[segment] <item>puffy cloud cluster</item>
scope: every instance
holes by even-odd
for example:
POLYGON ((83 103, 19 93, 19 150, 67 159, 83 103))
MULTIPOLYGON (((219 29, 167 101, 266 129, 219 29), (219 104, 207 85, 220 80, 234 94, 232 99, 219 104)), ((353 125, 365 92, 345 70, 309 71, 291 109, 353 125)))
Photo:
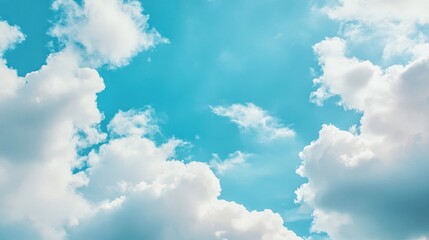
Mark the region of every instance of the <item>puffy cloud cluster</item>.
MULTIPOLYGON (((50 55, 45 66, 39 70, 28 74, 24 77, 17 76, 15 71, 4 65, 1 68, 7 70, 6 75, 0 72, 2 83, 14 83, 1 91, 0 102, 0 110, 2 114, 0 121, 0 193, 0 224, 28 223, 40 233, 43 239, 59 239, 65 236, 63 226, 77 224, 80 218, 91 212, 90 204, 75 189, 87 183, 87 178, 82 174, 73 174, 71 170, 78 160, 76 152, 84 143, 93 144, 105 138, 94 126, 100 122, 102 116, 97 107, 96 94, 104 89, 104 83, 95 70, 80 67, 77 61, 77 57, 69 48, 64 51, 50 55)), ((1 237, 5 239, 15 239, 7 236, 1 237)))
MULTIPOLYGON (((259 212, 246 210, 243 205, 218 199, 221 191, 218 180, 206 164, 194 162, 186 164, 174 158, 175 149, 183 143, 173 138, 160 145, 149 137, 159 131, 153 117, 152 110, 120 112, 109 122, 107 135, 98 129, 103 116, 97 106, 97 94, 104 89, 104 83, 96 70, 87 66, 94 62, 121 65, 137 52, 151 45, 150 35, 155 34, 144 27, 146 17, 141 14, 141 8, 137 1, 115 1, 87 0, 81 6, 72 1, 56 1, 53 6, 63 8, 65 16, 53 31, 66 42, 64 49, 49 55, 43 67, 22 77, 13 69, 8 67, 4 58, 0 62, 0 180, 0 238, 5 240, 26 239, 58 240, 63 239, 263 239, 301 239, 285 227, 280 216, 269 210, 259 212), (82 150, 89 147, 94 149, 86 156, 82 150), (79 48, 80 43, 86 51, 79 48), (116 32, 121 28, 125 32, 116 32), (90 56, 91 63, 86 60, 90 56), (146 36, 149 40, 144 42, 146 36)), ((1 22, 2 33, 0 41, 3 52, 24 38, 17 28, 1 22)))
POLYGON ((107 0, 103 1, 97 0, 84 0, 81 5, 73 0, 56 0, 53 5, 54 9, 62 12, 63 15, 51 31, 52 35, 61 39, 67 44, 73 44, 77 46, 82 47, 85 54, 84 58, 89 64, 97 66, 101 64, 108 64, 112 66, 119 66, 126 65, 132 57, 141 51, 146 50, 162 42, 167 42, 155 29, 149 29, 147 22, 149 17, 142 14, 142 8, 140 2, 136 0, 107 0))
MULTIPOLYGON (((300 154, 303 162, 297 173, 308 178, 308 182, 297 189, 297 200, 313 208, 314 212, 313 230, 327 232, 332 239, 425 239, 429 237, 429 228, 427 224, 429 220, 429 178, 426 172, 429 167, 429 152, 427 148, 429 141, 429 58, 423 55, 415 58, 407 64, 384 67, 346 55, 347 41, 336 37, 327 39, 315 45, 314 49, 324 73, 314 81, 319 87, 311 96, 313 101, 321 105, 324 100, 332 96, 338 96, 343 107, 357 111, 362 114, 359 127, 349 131, 341 130, 332 125, 324 125, 319 134, 319 138, 306 147, 300 154)), ((349 7, 357 11, 370 1, 343 1, 343 10, 349 7)), ((384 12, 381 7, 376 10, 367 8, 368 14, 374 11, 384 12)), ((387 4, 387 1, 373 1, 373 4, 387 4)), ((415 6, 407 6, 403 10, 415 9, 415 6)), ((399 1, 395 1, 394 6, 399 7, 399 1)), ((423 8, 426 3, 421 3, 418 7, 423 8)), ((415 10, 416 16, 420 12, 415 10)))
POLYGON ((210 107, 213 113, 219 116, 226 117, 236 124, 242 129, 248 131, 255 132, 258 136, 261 141, 269 141, 277 139, 293 137, 296 133, 291 129, 284 126, 279 119, 271 116, 264 110, 257 106, 252 103, 245 104, 247 105, 239 104, 234 104, 230 106, 222 106, 210 107))
MULTIPOLYGON (((219 182, 207 164, 196 162, 186 164, 181 161, 174 160, 174 151, 182 142, 173 138, 160 146, 144 136, 139 136, 131 132, 112 139, 97 151, 93 151, 88 157, 90 176, 90 182, 82 191, 93 201, 108 199, 97 214, 83 222, 79 227, 71 229, 70 239, 93 239, 97 238, 108 239, 128 238, 139 239, 253 239, 263 240, 282 239, 300 239, 292 232, 286 229, 280 216, 269 210, 258 212, 254 211, 250 212, 239 204, 218 199, 221 190, 219 182)), ((137 116, 145 117, 147 112, 134 112, 132 117, 122 119, 129 122, 124 125, 132 124, 137 116)), ((111 125, 111 132, 119 131, 115 127, 123 128, 119 125, 111 125)))

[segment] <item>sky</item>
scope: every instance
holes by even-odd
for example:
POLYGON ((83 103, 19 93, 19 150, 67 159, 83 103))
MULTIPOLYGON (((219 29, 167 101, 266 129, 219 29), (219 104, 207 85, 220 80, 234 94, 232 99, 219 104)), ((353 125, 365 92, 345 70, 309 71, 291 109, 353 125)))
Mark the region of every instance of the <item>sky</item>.
POLYGON ((81 240, 103 239, 194 240, 363 240, 429 240, 429 149, 429 27, 428 2, 424 0, 395 1, 379 0, 192 0, 188 1, 148 0, 0 0, 0 239, 81 240))

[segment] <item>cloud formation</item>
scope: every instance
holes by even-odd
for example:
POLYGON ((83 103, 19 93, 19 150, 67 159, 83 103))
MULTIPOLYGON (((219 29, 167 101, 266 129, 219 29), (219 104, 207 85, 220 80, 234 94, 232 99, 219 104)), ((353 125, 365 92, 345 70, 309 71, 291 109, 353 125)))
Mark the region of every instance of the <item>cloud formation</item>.
MULTIPOLYGON (((427 202, 429 201, 429 179, 425 173, 429 166, 427 145, 429 144, 429 111, 428 107, 429 67, 429 55, 422 54, 415 56, 408 64, 382 67, 369 61, 346 56, 348 40, 336 37, 328 38, 313 47, 324 74, 314 80, 318 88, 310 98, 320 106, 327 98, 338 96, 343 107, 357 111, 361 113, 360 125, 353 131, 342 130, 332 125, 324 125, 320 131, 318 139, 305 147, 300 156, 303 161, 298 171, 300 175, 308 178, 308 182, 297 189, 297 200, 313 208, 314 221, 312 230, 327 232, 332 239, 425 239, 429 237, 429 214, 427 202)), ((342 1, 344 5, 337 10, 344 14, 341 18, 349 17, 361 21, 374 11, 390 13, 377 4, 388 4, 387 1, 371 1, 376 10, 369 8, 366 13, 360 8, 370 1, 342 1)), ((398 21, 408 21, 408 16, 416 21, 423 22, 424 18, 419 19, 419 11, 412 6, 404 7, 404 12, 398 15, 398 21), (415 13, 416 16, 406 15, 408 10, 415 13)), ((398 1, 386 8, 398 7, 397 11, 403 3, 398 1)), ((426 3, 420 3, 419 8, 423 7, 426 3)))
MULTIPOLYGON (((73 174, 71 170, 78 160, 76 150, 85 143, 92 144, 96 143, 105 137, 94 126, 101 121, 102 116, 97 107, 96 94, 104 89, 104 84, 96 70, 80 67, 77 61, 77 57, 72 51, 66 50, 48 56, 47 63, 39 70, 28 74, 24 77, 17 76, 15 70, 9 68, 3 64, 0 71, 2 85, 9 84, 0 93, 0 110, 2 114, 0 121, 0 184, 0 225, 10 225, 21 224, 29 231, 37 231, 42 239, 62 239, 65 235, 64 226, 77 224, 80 218, 85 216, 91 212, 90 204, 75 190, 86 183, 88 178, 83 174, 73 174)), ((0 233, 4 239, 14 239, 16 232, 11 235, 5 236, 0 233)))
POLYGON ((53 4, 54 10, 61 12, 62 16, 51 31, 52 35, 60 39, 66 44, 81 47, 85 54, 84 59, 90 64, 94 66, 105 64, 118 67, 128 64, 129 60, 138 53, 153 47, 158 43, 167 42, 155 29, 149 29, 148 24, 148 16, 142 14, 143 9, 139 1, 109 0, 102 1, 98 0, 85 0, 80 4, 72 0, 56 0, 53 4))
POLYGON ((429 8, 429 3, 424 0, 397 1, 379 0, 338 0, 331 6, 323 7, 323 11, 327 12, 330 17, 341 20, 356 20, 374 23, 385 21, 398 21, 402 23, 417 23, 422 24, 429 23, 429 17, 425 9, 429 8))
POLYGON ((247 159, 251 156, 251 154, 240 152, 242 151, 236 151, 236 152, 229 154, 227 158, 223 160, 220 158, 218 154, 213 154, 213 158, 210 160, 209 165, 213 170, 219 174, 223 174, 228 171, 245 163, 247 159))
POLYGON ((8 49, 12 48, 16 43, 22 42, 25 38, 24 34, 21 32, 17 26, 13 26, 9 25, 6 21, 0 21, 0 31, 2 34, 0 37, 0 56, 2 56, 3 52, 8 49))
POLYGON ((158 127, 155 120, 153 119, 154 111, 151 107, 143 111, 132 110, 125 112, 119 111, 109 123, 108 128, 111 133, 116 136, 138 136, 153 135, 159 132, 159 128, 158 127))
POLYGON ((4 98, 10 97, 15 94, 16 89, 23 84, 22 79, 18 78, 16 70, 8 68, 6 60, 3 57, 4 52, 9 49, 13 48, 16 44, 22 42, 25 38, 23 33, 19 29, 17 26, 12 26, 8 24, 8 23, 4 21, 0 21, 0 32, 2 33, 0 36, 0 79, 3 79, 0 82, 0 100, 4 98))
MULTIPOLYGON (((250 212, 243 206, 239 204, 218 199, 221 190, 219 181, 205 163, 193 162, 186 164, 181 161, 174 160, 175 150, 182 142, 173 138, 160 146, 144 136, 136 135, 132 133, 111 139, 108 143, 102 145, 99 151, 94 151, 89 156, 90 183, 82 191, 95 202, 101 199, 110 199, 98 213, 85 221, 75 229, 71 228, 70 239, 92 239, 96 238, 109 239, 128 238, 151 239, 247 239, 269 240, 276 239, 301 239, 292 232, 286 229, 280 216, 269 210, 258 212, 254 211, 250 212)), ((122 120, 133 122, 136 116, 146 117, 147 112, 133 112, 131 117, 122 120)), ((123 128, 119 125, 111 125, 111 131, 118 131, 115 127, 123 128)))
POLYGON ((276 118, 271 116, 264 110, 257 106, 252 103, 248 103, 244 105, 242 104, 235 104, 228 106, 220 106, 210 107, 213 113, 219 116, 226 117, 236 124, 242 129, 246 131, 255 132, 261 141, 269 141, 283 138, 287 138, 295 136, 295 132, 291 129, 283 125, 280 120, 276 118))
MULTIPOLYGON (((64 48, 49 55, 43 67, 22 77, 13 69, 8 67, 4 58, 0 62, 0 110, 2 114, 0 121, 0 237, 7 240, 27 238, 49 240, 74 239, 116 239, 120 238, 173 239, 263 239, 295 240, 300 238, 283 226, 281 217, 270 210, 260 212, 250 211, 240 204, 219 199, 221 189, 219 182, 207 164, 195 162, 186 164, 174 158, 175 149, 184 142, 173 138, 160 145, 149 137, 158 131, 151 109, 120 112, 108 124, 108 133, 101 132, 98 128, 103 116, 97 106, 97 95, 105 88, 103 80, 95 69, 88 67, 103 64, 118 66, 125 64, 138 52, 152 46, 160 35, 146 28, 147 17, 141 14, 141 5, 136 1, 112 1, 91 0, 83 1, 83 5, 67 0, 54 1, 54 9, 62 9, 63 15, 52 32, 64 43, 64 48), (87 156, 82 149, 93 148, 87 156)), ((5 51, 24 39, 20 29, 0 21, 2 33, 0 37, 1 51, 5 51)))
POLYGON ((414 57, 429 53, 429 48, 425 27, 429 22, 429 18, 426 13, 425 9, 429 8, 429 2, 422 0, 400 1, 374 0, 338 0, 321 9, 331 18, 342 22, 342 33, 349 42, 358 42, 363 43, 373 41, 373 45, 382 48, 383 52, 383 56, 386 60, 396 56, 404 58, 404 54, 414 57))

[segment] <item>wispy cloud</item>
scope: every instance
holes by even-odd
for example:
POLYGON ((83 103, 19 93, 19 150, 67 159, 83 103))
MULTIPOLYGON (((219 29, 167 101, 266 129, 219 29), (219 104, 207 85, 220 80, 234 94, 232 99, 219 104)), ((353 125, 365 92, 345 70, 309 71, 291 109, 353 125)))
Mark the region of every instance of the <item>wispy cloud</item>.
POLYGON ((242 151, 236 151, 236 152, 229 154, 227 158, 225 159, 221 159, 218 154, 213 154, 213 158, 209 161, 209 166, 213 169, 219 174, 223 174, 228 171, 234 168, 238 167, 246 162, 249 157, 251 157, 251 154, 240 152, 242 151))
POLYGON ((269 113, 257 106, 252 103, 248 103, 244 105, 242 104, 235 104, 228 106, 209 106, 213 113, 219 116, 226 117, 236 124, 242 129, 248 131, 255 131, 261 141, 269 141, 277 139, 285 138, 289 138, 295 136, 295 132, 291 129, 287 127, 278 119, 269 115, 269 113))

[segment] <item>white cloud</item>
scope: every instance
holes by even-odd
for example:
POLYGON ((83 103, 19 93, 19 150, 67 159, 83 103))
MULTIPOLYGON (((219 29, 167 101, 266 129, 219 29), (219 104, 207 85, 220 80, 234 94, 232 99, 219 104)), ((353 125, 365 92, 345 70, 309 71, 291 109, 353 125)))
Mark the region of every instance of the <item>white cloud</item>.
MULTIPOLYGON (((89 156, 90 168, 90 184, 82 190, 86 196, 95 201, 102 199, 110 199, 117 203, 103 209, 76 228, 71 228, 70 239, 92 239, 96 238, 109 239, 125 238, 154 239, 184 239, 189 240, 196 239, 253 239, 257 240, 290 239, 301 239, 292 232, 286 229, 280 216, 269 210, 258 212, 254 211, 250 212, 239 204, 218 199, 221 190, 219 181, 206 164, 197 162, 186 164, 181 161, 173 160, 175 149, 182 142, 173 139, 159 145, 145 137, 137 135, 131 133, 111 140, 102 146, 98 152, 94 152, 89 156)), ((129 117, 134 118, 140 114, 146 118, 147 112, 135 112, 129 117)), ((111 131, 117 131, 115 127, 123 128, 119 125, 112 125, 111 131)))
POLYGON ((8 49, 13 48, 13 46, 17 43, 22 42, 25 38, 24 34, 21 32, 17 26, 12 26, 8 24, 8 23, 4 21, 0 21, 0 32, 2 33, 0 37, 0 56, 2 56, 3 52, 8 49))
POLYGON ((251 155, 251 154, 244 153, 240 151, 236 151, 236 152, 229 154, 227 158, 223 160, 220 158, 218 154, 213 154, 213 158, 209 161, 209 166, 213 169, 219 174, 223 174, 228 171, 240 165, 244 164, 251 155))
POLYGON ((219 116, 226 117, 236 124, 242 129, 249 131, 255 131, 260 139, 260 140, 265 141, 269 141, 277 139, 293 137, 296 133, 291 129, 284 126, 281 121, 276 118, 269 115, 266 111, 255 105, 251 103, 245 105, 239 104, 234 104, 230 106, 222 106, 210 107, 213 113, 219 116))
POLYGON ((429 3, 424 0, 411 0, 407 1, 391 0, 337 0, 333 6, 325 7, 324 10, 333 18, 343 20, 359 20, 373 23, 377 23, 385 21, 397 21, 422 24, 429 23, 429 16, 425 10, 429 8, 429 3))
POLYGON ((374 79, 381 78, 382 70, 368 61, 361 61, 355 58, 348 58, 345 56, 346 50, 346 41, 336 37, 335 38, 327 39, 315 45, 314 50, 323 69, 323 74, 321 77, 314 79, 314 83, 320 87, 311 94, 311 100, 320 105, 328 98, 334 95, 342 93, 341 104, 347 107, 362 111, 368 97, 372 97, 366 95, 371 95, 375 98, 380 97, 381 94, 388 89, 384 86, 386 81, 374 81, 374 79))
POLYGON ((346 48, 346 41, 339 38, 331 38, 316 44, 314 48, 323 71, 323 75, 314 81, 323 89, 313 96, 315 101, 321 103, 326 97, 339 96, 341 105, 349 109, 354 109, 362 113, 359 127, 349 132, 330 125, 323 126, 316 141, 305 147, 300 156, 304 162, 297 172, 309 180, 297 192, 297 199, 314 208, 314 219, 313 230, 327 232, 332 239, 416 239, 422 236, 429 236, 427 202, 429 198, 429 183, 426 171, 429 167, 427 146, 429 142, 429 84, 429 58, 417 58, 405 65, 394 65, 384 68, 367 61, 345 56, 346 48))
MULTIPOLYGON (((115 24, 108 27, 98 18, 104 14, 116 17, 122 28, 134 28, 145 19, 141 13, 140 5, 135 1, 91 1, 87 0, 83 8, 70 1, 56 1, 54 6, 66 9, 67 21, 60 23, 54 31, 65 39, 65 48, 57 53, 50 54, 45 65, 38 70, 21 77, 1 59, 0 66, 0 103, 0 228, 0 239, 39 239, 50 240, 73 239, 133 239, 137 238, 158 239, 301 239, 285 227, 280 216, 269 210, 258 212, 250 212, 237 203, 219 200, 220 190, 219 181, 206 164, 194 162, 187 164, 174 160, 175 150, 183 142, 172 138, 160 146, 146 136, 158 131, 150 110, 119 112, 108 125, 110 139, 103 144, 107 134, 99 132, 99 124, 103 117, 97 106, 97 94, 104 89, 104 82, 95 69, 87 67, 88 62, 83 60, 90 56, 91 61, 116 65, 124 64, 132 55, 148 46, 141 42, 142 32, 137 33, 133 30, 124 30, 134 42, 124 42, 128 49, 110 49, 118 40, 113 33, 112 39, 104 38, 106 29, 120 35, 115 24), (88 147, 100 143, 99 151, 94 150, 87 156, 79 156, 83 147, 88 147), (84 171, 72 172, 83 165, 90 166, 84 171), (78 49, 77 42, 85 46, 86 54, 78 49)), ((6 39, 3 51, 22 39, 23 33, 15 32, 18 28, 7 25, 1 39, 6 39)))
POLYGON ((109 123, 108 128, 114 135, 123 136, 133 135, 138 136, 144 136, 149 134, 152 135, 160 131, 157 126, 154 119, 152 119, 154 110, 149 108, 144 111, 140 111, 132 110, 125 112, 119 111, 109 123))
POLYGON ((64 15, 51 31, 51 34, 65 41, 66 44, 75 44, 83 47, 85 54, 84 59, 93 65, 106 64, 113 66, 120 66, 128 64, 129 60, 141 51, 146 50, 161 42, 167 42, 155 29, 149 29, 147 21, 148 17, 142 14, 143 10, 139 1, 133 0, 126 1, 122 0, 84 0, 81 6, 73 0, 56 0, 53 5, 54 9, 61 12, 64 15))
POLYGON ((422 29, 429 24, 429 17, 425 10, 429 8, 429 3, 424 0, 398 1, 379 0, 338 0, 321 9, 333 19, 338 20, 342 22, 343 37, 347 38, 349 42, 359 42, 363 43, 372 42, 372 45, 378 45, 383 48, 383 57, 387 60, 396 56, 404 57, 404 55, 419 56, 423 54, 428 57, 428 50, 427 37, 422 29), (425 50, 421 53, 423 47, 425 50))
POLYGON ((3 59, 3 53, 7 50, 12 48, 18 43, 24 40, 24 35, 17 26, 10 26, 6 21, 0 21, 0 32, 2 33, 0 36, 0 79, 3 81, 0 81, 0 100, 4 98, 10 97, 15 94, 16 89, 20 86, 24 84, 23 80, 17 76, 16 70, 9 68, 5 59, 3 59))
MULTIPOLYGON (((91 213, 91 204, 78 193, 76 188, 86 184, 88 180, 84 174, 72 174, 71 170, 78 160, 76 151, 81 141, 88 141, 83 137, 76 137, 79 131, 86 132, 88 137, 95 140, 104 138, 102 134, 92 127, 99 123, 102 117, 97 107, 96 94, 104 89, 103 81, 95 70, 79 67, 76 55, 68 49, 58 53, 50 55, 45 66, 39 70, 28 74, 23 78, 17 76, 15 71, 9 70, 10 76, 10 81, 15 81, 15 86, 9 89, 7 96, 0 98, 0 111, 3 115, 0 119, 0 168, 1 175, 0 180, 0 225, 22 224, 30 229, 37 229, 42 239, 62 239, 65 235, 64 226, 77 224, 79 219, 91 213)), ((8 70, 6 66, 1 67, 8 70)))

